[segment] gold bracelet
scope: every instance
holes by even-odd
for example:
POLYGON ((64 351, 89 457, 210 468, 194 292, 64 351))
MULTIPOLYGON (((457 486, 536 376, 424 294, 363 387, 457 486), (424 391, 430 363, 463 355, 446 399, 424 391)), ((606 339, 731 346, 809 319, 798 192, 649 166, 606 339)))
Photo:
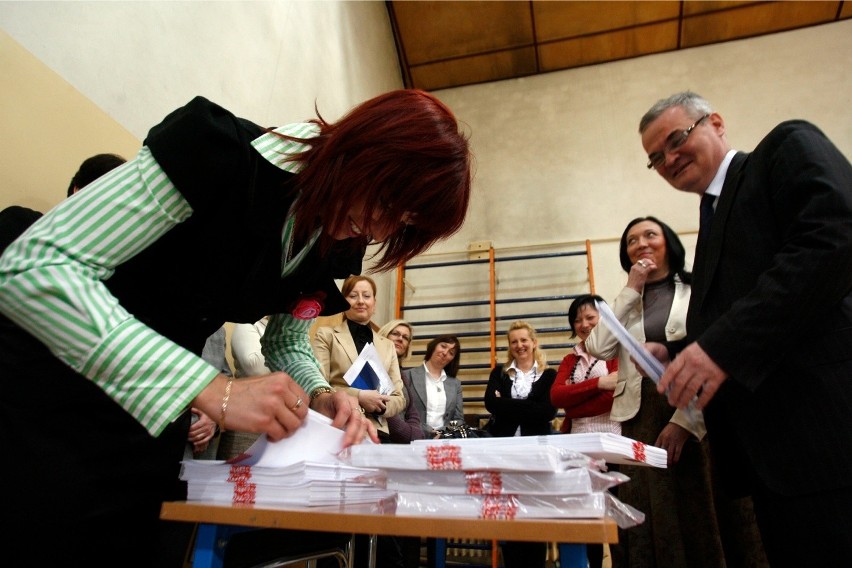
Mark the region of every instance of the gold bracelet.
POLYGON ((222 400, 221 409, 220 419, 219 424, 220 432, 226 431, 225 424, 226 413, 230 397, 233 380, 232 378, 229 378, 226 385, 224 395, 222 400))
POLYGON ((328 393, 330 394, 336 392, 333 388, 325 386, 321 386, 323 387, 318 387, 312 390, 310 394, 310 398, 311 404, 319 395, 328 393))

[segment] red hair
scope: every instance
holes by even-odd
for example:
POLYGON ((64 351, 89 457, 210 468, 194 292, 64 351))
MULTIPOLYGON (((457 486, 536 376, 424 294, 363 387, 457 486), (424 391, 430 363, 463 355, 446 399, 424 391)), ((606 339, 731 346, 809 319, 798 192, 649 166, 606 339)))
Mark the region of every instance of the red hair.
MULTIPOLYGON (((320 136, 302 141, 310 145, 309 149, 293 158, 306 164, 297 176, 300 195, 297 204, 296 237, 303 241, 317 226, 336 227, 345 222, 351 204, 362 198, 367 198, 365 211, 367 224, 379 208, 383 222, 398 222, 407 212, 413 222, 409 226, 401 223, 380 246, 377 252, 384 254, 373 270, 379 271, 391 269, 423 252, 436 242, 458 231, 462 226, 468 207, 471 184, 471 157, 467 137, 461 133, 455 116, 443 103, 430 94, 419 90, 397 90, 380 95, 357 106, 336 123, 328 123, 320 117, 311 121, 320 126, 320 136)), ((321 247, 331 245, 325 234, 321 247)), ((366 225, 364 242, 371 228, 366 225)))

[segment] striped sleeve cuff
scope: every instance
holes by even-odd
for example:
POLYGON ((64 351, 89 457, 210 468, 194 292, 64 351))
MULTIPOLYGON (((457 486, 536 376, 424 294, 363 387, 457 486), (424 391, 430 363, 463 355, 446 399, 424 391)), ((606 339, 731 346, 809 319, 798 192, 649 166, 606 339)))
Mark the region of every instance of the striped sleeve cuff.
POLYGON ((262 344, 262 349, 268 368, 274 371, 282 371, 288 373, 308 394, 316 388, 329 386, 320 369, 309 340, 309 330, 315 319, 299 319, 289 314, 276 314, 270 318, 266 331, 261 340, 262 344))

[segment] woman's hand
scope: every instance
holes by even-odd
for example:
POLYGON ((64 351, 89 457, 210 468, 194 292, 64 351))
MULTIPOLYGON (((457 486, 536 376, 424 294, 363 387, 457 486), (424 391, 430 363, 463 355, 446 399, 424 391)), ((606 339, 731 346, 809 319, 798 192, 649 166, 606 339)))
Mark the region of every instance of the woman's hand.
POLYGON ((386 404, 390 399, 390 395, 382 395, 376 390, 360 390, 357 399, 359 404, 367 413, 376 414, 383 414, 386 410, 386 404))
POLYGON ((349 395, 344 391, 337 391, 333 393, 323 393, 316 397, 311 405, 314 410, 332 418, 332 425, 345 431, 344 442, 344 447, 361 443, 368 436, 374 443, 379 443, 378 435, 374 424, 364 416, 363 411, 356 398, 349 395))
POLYGON ((599 390, 607 390, 614 391, 618 381, 618 372, 614 372, 599 378, 598 385, 599 390))
POLYGON ((641 294, 649 275, 652 271, 656 270, 657 266, 652 259, 643 258, 639 260, 631 266, 628 276, 627 287, 631 288, 641 294))
POLYGON ((278 441, 294 433, 302 424, 308 412, 309 397, 299 385, 288 375, 281 371, 263 376, 234 380, 220 373, 193 401, 192 406, 201 410, 227 430, 264 433, 273 441, 278 441), (230 380, 230 392, 225 391, 230 380))
POLYGON ((210 441, 215 436, 216 430, 216 423, 206 414, 200 410, 194 407, 190 409, 193 414, 198 416, 198 419, 191 424, 189 431, 187 441, 193 445, 193 453, 200 453, 206 450, 210 441))
POLYGON ((667 464, 670 468, 679 461, 682 451, 684 445, 691 435, 691 433, 682 427, 674 423, 668 423, 662 430, 655 443, 656 446, 666 450, 667 454, 667 464))

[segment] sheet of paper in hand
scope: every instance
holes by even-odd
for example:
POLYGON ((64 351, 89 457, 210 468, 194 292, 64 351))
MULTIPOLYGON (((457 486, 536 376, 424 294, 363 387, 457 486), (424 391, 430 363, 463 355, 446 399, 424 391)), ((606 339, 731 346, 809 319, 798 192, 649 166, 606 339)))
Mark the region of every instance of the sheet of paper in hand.
POLYGON ((309 408, 308 414, 302 426, 291 435, 277 442, 270 442, 266 435, 261 435, 254 444, 242 454, 227 461, 231 464, 272 467, 286 467, 298 462, 307 461, 322 463, 335 463, 339 461, 337 455, 343 447, 344 431, 333 426, 331 419, 309 408))
POLYGON ((344 374, 344 378, 349 385, 356 388, 367 390, 376 390, 382 394, 390 394, 393 390, 392 382, 373 343, 367 343, 348 371, 344 374))

